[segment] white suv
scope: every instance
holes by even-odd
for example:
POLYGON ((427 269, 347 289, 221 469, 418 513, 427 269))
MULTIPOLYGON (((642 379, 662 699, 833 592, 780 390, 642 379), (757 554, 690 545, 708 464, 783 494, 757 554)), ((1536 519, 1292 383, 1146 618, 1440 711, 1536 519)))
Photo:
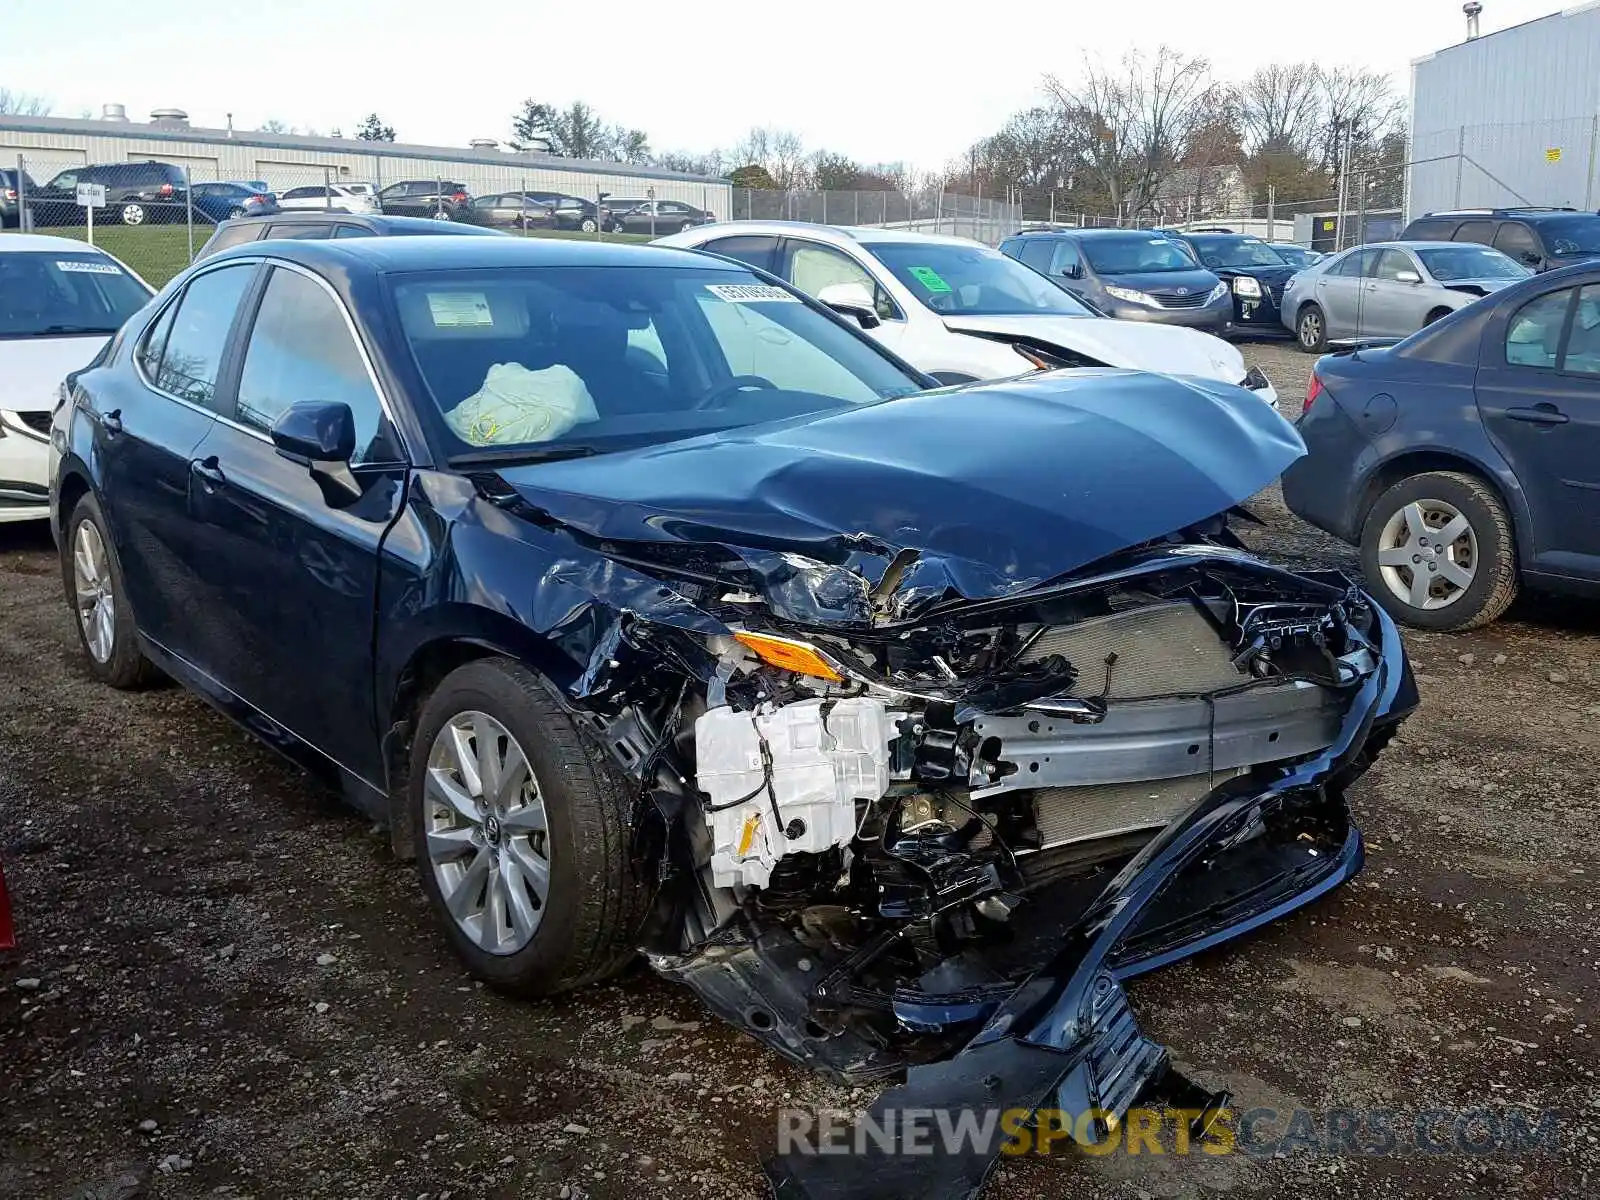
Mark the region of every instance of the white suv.
POLYGON ((867 333, 919 369, 947 384, 1006 377, 1044 366, 1119 367, 1214 379, 1243 386, 1276 408, 1277 394, 1259 370, 1248 370, 1238 349, 1218 337, 1192 329, 1112 320, 1102 316, 1039 273, 997 251, 970 240, 875 228, 844 228, 792 222, 732 222, 698 227, 657 240, 661 244, 712 251, 770 272, 837 311, 855 317, 867 333))
POLYGON ((278 208, 291 211, 320 210, 341 211, 358 214, 375 214, 381 210, 375 195, 369 190, 364 192, 357 186, 334 184, 326 186, 320 184, 292 188, 278 194, 278 208))

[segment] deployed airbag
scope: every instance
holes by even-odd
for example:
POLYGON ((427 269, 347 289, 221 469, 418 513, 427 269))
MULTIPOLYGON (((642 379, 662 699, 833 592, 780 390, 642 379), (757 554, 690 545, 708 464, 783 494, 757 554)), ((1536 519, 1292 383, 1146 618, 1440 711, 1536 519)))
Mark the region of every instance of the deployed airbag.
POLYGON ((491 364, 481 388, 445 414, 446 423, 463 440, 475 446, 538 443, 558 438, 578 424, 598 420, 598 413, 583 379, 562 363, 534 372, 515 362, 491 364))

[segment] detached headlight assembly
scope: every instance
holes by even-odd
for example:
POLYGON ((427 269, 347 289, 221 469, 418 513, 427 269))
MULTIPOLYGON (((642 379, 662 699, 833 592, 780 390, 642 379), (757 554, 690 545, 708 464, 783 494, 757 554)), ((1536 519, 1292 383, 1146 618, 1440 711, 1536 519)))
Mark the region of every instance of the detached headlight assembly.
POLYGON ((1105 289, 1108 295, 1125 302, 1159 309, 1159 303, 1149 294, 1133 289, 1107 285, 1105 289))
POLYGON ((1238 296, 1250 299, 1257 299, 1261 297, 1262 291, 1259 281, 1247 276, 1243 276, 1234 278, 1233 285, 1233 291, 1238 296))
POLYGON ((1214 303, 1224 298, 1229 294, 1229 290, 1228 286, 1225 282, 1219 281, 1208 296, 1206 303, 1209 304, 1214 303))

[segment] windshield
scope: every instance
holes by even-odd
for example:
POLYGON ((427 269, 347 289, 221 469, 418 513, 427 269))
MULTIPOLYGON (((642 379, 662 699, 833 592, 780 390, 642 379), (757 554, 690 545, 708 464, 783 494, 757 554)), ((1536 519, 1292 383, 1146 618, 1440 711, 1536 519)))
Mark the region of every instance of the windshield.
POLYGON ((1552 255, 1559 256, 1600 253, 1600 217, 1593 215, 1576 215, 1550 218, 1541 221, 1538 227, 1552 255))
POLYGON ((1129 233, 1129 234, 1085 236, 1082 240, 1083 253, 1097 274, 1108 276, 1197 270, 1196 265, 1182 247, 1165 237, 1149 233, 1129 233))
POLYGON ((1533 272, 1515 262, 1500 251, 1487 247, 1465 244, 1418 250, 1418 255, 1433 278, 1440 282, 1483 279, 1519 279, 1529 277, 1533 272))
POLYGON ((1243 269, 1258 267, 1281 267, 1289 265, 1270 245, 1256 238, 1223 235, 1217 236, 1194 237, 1192 241, 1204 266, 1208 268, 1243 269))
POLYGON ((412 353, 440 414, 447 457, 536 459, 623 449, 910 394, 925 384, 850 329, 810 307, 790 291, 763 282, 748 272, 696 268, 554 267, 407 274, 394 277, 393 298, 412 353))
POLYGON ((1312 265, 1323 256, 1302 247, 1290 246, 1274 246, 1273 248, 1282 259, 1290 266, 1298 269, 1302 269, 1312 265))
POLYGON ((93 252, 6 252, 0 242, 0 338, 20 338, 80 333, 114 333, 124 321, 147 303, 152 292, 109 257, 93 252))
POLYGON ((1084 317, 1095 315, 1071 295, 1035 271, 1000 253, 983 246, 933 242, 908 241, 865 244, 865 249, 878 258, 921 304, 937 313, 976 315, 1050 315, 1084 317))

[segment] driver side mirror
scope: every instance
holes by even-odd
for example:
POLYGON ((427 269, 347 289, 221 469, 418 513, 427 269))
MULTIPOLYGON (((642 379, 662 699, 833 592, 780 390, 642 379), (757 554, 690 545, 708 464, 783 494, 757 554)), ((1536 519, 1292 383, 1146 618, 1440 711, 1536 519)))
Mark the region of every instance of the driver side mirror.
POLYGON ((1523 250, 1519 256, 1521 262, 1525 265, 1532 267, 1538 267, 1542 265, 1544 260, 1538 252, 1533 250, 1523 250))
POLYGON ((871 295, 864 285, 857 282, 844 282, 824 286, 817 294, 818 301, 841 315, 854 317, 862 328, 869 330, 878 327, 881 323, 871 295))
POLYGON ((1071 263, 1063 266, 1058 274, 1065 278, 1077 280, 1083 278, 1083 269, 1081 263, 1071 263))
POLYGON ((350 462, 355 452, 356 433, 353 413, 348 404, 322 401, 301 401, 290 406, 274 423, 270 431, 271 441, 281 456, 308 467, 313 478, 332 485, 354 496, 361 495, 361 487, 350 471, 350 462))
POLYGON ((1395 278, 1397 282, 1415 285, 1422 283, 1421 275, 1417 272, 1412 270, 1402 270, 1395 273, 1395 278))

